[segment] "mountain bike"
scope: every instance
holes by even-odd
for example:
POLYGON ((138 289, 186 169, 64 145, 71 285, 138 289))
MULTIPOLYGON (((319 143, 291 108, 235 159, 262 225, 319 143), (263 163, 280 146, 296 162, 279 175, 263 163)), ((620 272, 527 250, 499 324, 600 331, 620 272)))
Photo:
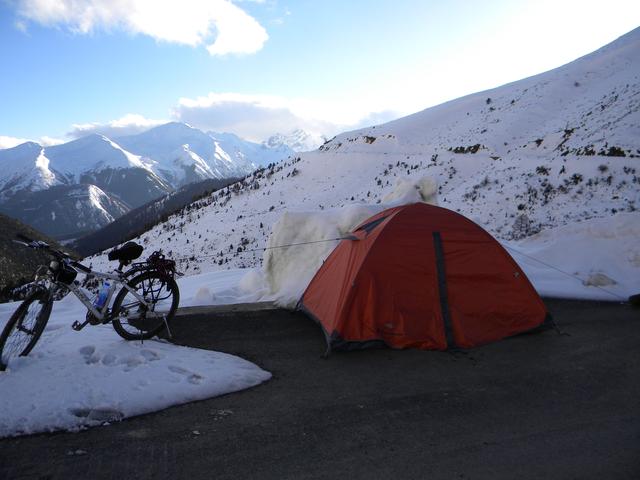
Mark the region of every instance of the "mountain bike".
POLYGON ((56 249, 41 241, 30 239, 21 235, 14 242, 33 249, 44 251, 52 256, 49 265, 40 266, 37 270, 29 293, 10 318, 0 335, 0 371, 4 370, 12 358, 29 355, 47 325, 55 299, 72 292, 88 310, 84 322, 74 321, 71 327, 77 332, 89 325, 102 325, 110 323, 118 334, 126 340, 146 340, 164 331, 171 338, 169 325, 179 304, 179 291, 175 278, 175 261, 165 258, 160 251, 153 252, 145 262, 132 263, 142 255, 143 247, 131 241, 109 252, 108 260, 119 261, 119 266, 111 273, 95 271, 73 259, 66 253, 56 249), (97 281, 99 289, 92 299, 76 280, 78 272, 85 274, 88 280, 97 281), (123 267, 131 265, 129 269, 123 272, 123 267))

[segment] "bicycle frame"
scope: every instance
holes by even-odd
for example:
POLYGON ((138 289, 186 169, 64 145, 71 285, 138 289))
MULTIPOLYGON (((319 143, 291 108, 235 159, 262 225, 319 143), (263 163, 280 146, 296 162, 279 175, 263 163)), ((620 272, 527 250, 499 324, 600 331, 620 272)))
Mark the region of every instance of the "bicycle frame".
POLYGON ((147 301, 125 282, 123 280, 120 273, 119 275, 92 271, 91 274, 93 277, 100 278, 104 280, 112 280, 112 284, 110 285, 107 297, 105 302, 101 309, 97 309, 93 304, 90 298, 80 288, 73 283, 64 286, 69 289, 97 319, 103 322, 108 319, 107 316, 109 306, 112 298, 118 286, 121 285, 136 297, 141 303, 147 307, 150 305, 147 301))
POLYGON ((44 242, 30 239, 25 236, 17 235, 15 242, 31 248, 48 252, 52 258, 49 264, 38 267, 34 280, 27 289, 27 296, 13 314, 0 334, 0 371, 5 369, 9 361, 14 357, 28 355, 42 334, 52 312, 53 302, 71 291, 87 310, 85 319, 72 322, 71 328, 77 332, 89 325, 97 325, 111 323, 117 334, 126 340, 147 340, 165 330, 171 339, 169 321, 173 318, 179 302, 179 289, 173 277, 177 274, 174 261, 165 258, 161 251, 153 252, 147 261, 135 264, 128 270, 123 272, 123 267, 131 264, 131 260, 139 257, 143 248, 134 243, 119 250, 115 249, 109 254, 110 260, 119 260, 119 267, 108 273, 95 271, 70 257, 67 253, 51 247, 44 242), (97 296, 93 296, 93 286, 83 289, 75 279, 79 272, 100 285, 97 296))

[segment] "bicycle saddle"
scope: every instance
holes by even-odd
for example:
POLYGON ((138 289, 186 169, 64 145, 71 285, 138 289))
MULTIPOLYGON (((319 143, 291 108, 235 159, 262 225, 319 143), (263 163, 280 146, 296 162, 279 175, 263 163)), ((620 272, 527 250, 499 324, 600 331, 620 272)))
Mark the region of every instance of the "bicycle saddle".
POLYGON ((143 246, 131 241, 126 243, 119 248, 116 248, 108 253, 108 259, 112 261, 117 260, 124 263, 129 262, 140 257, 143 251, 143 246))

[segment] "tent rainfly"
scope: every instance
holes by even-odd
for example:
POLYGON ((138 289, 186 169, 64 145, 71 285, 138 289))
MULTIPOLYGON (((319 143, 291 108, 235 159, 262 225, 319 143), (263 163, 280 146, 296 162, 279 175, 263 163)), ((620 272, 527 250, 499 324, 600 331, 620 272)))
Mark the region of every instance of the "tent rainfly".
POLYGON ((464 216, 447 209, 422 203, 417 203, 388 209, 370 218, 356 228, 347 239, 343 239, 325 261, 308 286, 298 305, 323 328, 329 349, 348 350, 383 344, 395 348, 412 348, 441 350, 474 347, 547 325, 550 318, 544 304, 523 272, 502 246, 487 232, 464 216))

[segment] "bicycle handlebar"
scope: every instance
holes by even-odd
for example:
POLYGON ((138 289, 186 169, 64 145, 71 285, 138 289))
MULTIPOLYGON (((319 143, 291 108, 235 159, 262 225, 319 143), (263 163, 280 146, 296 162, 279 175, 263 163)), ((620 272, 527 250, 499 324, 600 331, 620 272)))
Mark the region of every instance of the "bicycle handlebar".
POLYGON ((32 239, 20 233, 17 233, 16 236, 16 238, 25 242, 29 243, 33 241, 32 239))
POLYGON ((71 266, 87 274, 91 273, 92 270, 79 262, 71 259, 68 254, 52 247, 44 241, 36 240, 30 238, 22 234, 19 233, 15 235, 19 240, 13 240, 14 242, 33 249, 42 249, 47 251, 59 259, 68 259, 71 266))
POLYGON ((76 261, 72 261, 71 264, 74 268, 76 268, 81 271, 88 274, 92 272, 92 270, 84 265, 76 261))

